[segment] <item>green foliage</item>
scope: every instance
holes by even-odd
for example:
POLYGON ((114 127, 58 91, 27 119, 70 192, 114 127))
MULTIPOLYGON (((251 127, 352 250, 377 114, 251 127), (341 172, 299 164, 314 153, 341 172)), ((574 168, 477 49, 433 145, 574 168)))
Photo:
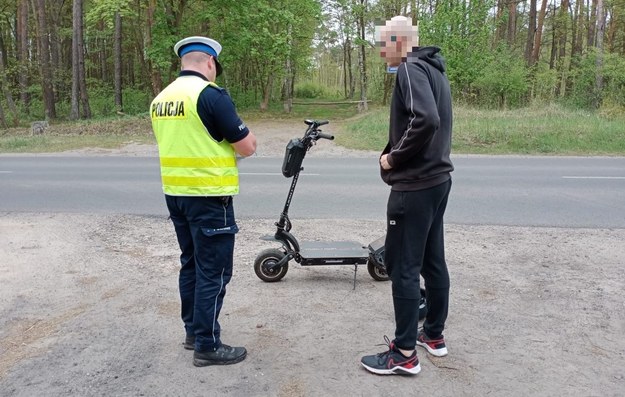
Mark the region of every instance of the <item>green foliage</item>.
MULTIPOLYGON (((114 92, 111 87, 109 87, 102 85, 97 85, 89 91, 90 98, 90 105, 93 116, 97 118, 105 117, 115 113, 114 92)), ((94 82, 90 82, 90 86, 94 86, 94 82)))
POLYGON ((167 72, 171 69, 172 63, 176 61, 176 57, 173 51, 174 44, 181 39, 180 35, 172 31, 167 22, 168 17, 165 13, 165 10, 158 7, 154 17, 156 21, 152 27, 152 46, 146 49, 146 56, 152 61, 153 67, 160 70, 163 78, 167 79, 167 72))
POLYGON ((101 20, 104 21, 108 29, 112 32, 114 24, 115 13, 119 12, 122 17, 135 16, 136 14, 135 10, 132 8, 133 4, 132 0, 92 0, 91 5, 86 12, 85 19, 86 24, 95 25, 101 20))
MULTIPOLYGON (((153 2, 130 0, 91 0, 85 2, 85 64, 89 78, 88 91, 94 117, 107 117, 114 114, 112 83, 113 68, 112 47, 114 16, 117 11, 123 16, 122 32, 124 110, 128 115, 146 112, 151 96, 152 67, 158 72, 166 85, 174 76, 179 62, 172 50, 174 43, 187 35, 205 35, 217 39, 225 47, 219 57, 226 73, 217 81, 228 88, 240 110, 258 106, 267 90, 271 105, 281 109, 281 85, 295 75, 297 98, 332 99, 351 95, 343 84, 351 70, 355 84, 355 97, 359 91, 358 45, 366 46, 369 100, 380 101, 384 94, 386 70, 373 44, 373 20, 381 22, 394 15, 410 13, 419 26, 421 46, 432 45, 441 47, 455 99, 461 103, 490 108, 517 108, 528 104, 557 102, 578 108, 591 108, 599 98, 601 114, 619 117, 625 107, 625 57, 622 44, 625 37, 622 27, 623 0, 606 2, 607 13, 602 73, 603 85, 601 92, 595 93, 597 71, 596 54, 585 45, 583 55, 570 59, 574 7, 554 10, 551 6, 544 27, 542 49, 538 63, 529 71, 521 57, 528 24, 527 6, 517 6, 516 42, 493 48, 498 42, 495 32, 498 26, 506 27, 507 13, 495 14, 495 0, 472 1, 458 0, 423 2, 384 0, 364 2, 349 0, 170 0, 153 2), (350 70, 343 70, 344 45, 347 38, 352 48, 350 70), (150 38, 146 27, 149 3, 156 5, 150 38), (356 22, 362 15, 367 25, 366 40, 360 40, 356 22), (558 48, 551 48, 565 34, 568 40, 562 58, 558 48), (554 69, 548 66, 551 50, 558 54, 559 60, 554 69), (148 40, 152 43, 149 48, 142 47, 148 40)), ((7 1, 0 12, 6 79, 19 109, 22 122, 45 118, 41 98, 40 63, 35 24, 31 13, 28 27, 29 63, 18 63, 16 35, 16 1, 7 1), (19 103, 19 76, 27 76, 31 100, 28 105, 19 103)), ((71 70, 72 2, 46 2, 46 13, 55 52, 53 79, 58 116, 62 119, 68 116, 71 93, 71 70)), ((587 36, 588 23, 575 25, 583 37, 587 36)), ((581 11, 589 16, 593 6, 589 3, 581 11)))
POLYGON ((605 102, 607 107, 612 108, 612 111, 625 107, 625 58, 614 54, 607 53, 603 55, 603 65, 601 69, 597 69, 597 52, 591 51, 578 60, 577 67, 570 72, 570 88, 565 99, 566 103, 579 108, 591 109, 593 105, 594 94, 596 90, 596 83, 597 73, 601 73, 603 77, 603 87, 600 93, 600 102, 605 102))
POLYGON ((580 108, 588 109, 592 108, 593 96, 596 78, 596 58, 593 52, 583 57, 578 63, 578 67, 571 71, 570 74, 571 88, 569 94, 565 99, 565 102, 575 107, 580 108))
POLYGON ((479 93, 480 102, 487 106, 496 106, 500 108, 517 107, 522 105, 528 90, 528 72, 523 60, 504 50, 498 52, 480 72, 474 84, 479 93))
POLYGON ((533 77, 531 81, 531 88, 533 95, 533 101, 540 103, 549 103, 555 99, 555 87, 557 86, 559 79, 558 73, 556 69, 550 69, 548 63, 541 62, 534 67, 533 72, 533 77))
MULTIPOLYGON (((145 113, 149 111, 149 107, 152 100, 152 96, 145 92, 146 91, 134 88, 125 88, 122 94, 123 110, 125 114, 132 115, 140 115, 145 113)), ((114 97, 111 97, 111 99, 114 104, 114 97)))
MULTIPOLYGON (((90 104, 93 115, 97 118, 103 118, 113 116, 117 114, 117 110, 115 106, 115 99, 113 87, 106 85, 97 85, 93 83, 90 85, 95 87, 90 91, 90 104)), ((129 115, 138 115, 148 112, 149 106, 151 102, 151 97, 145 91, 132 88, 122 90, 123 113, 129 115)))
POLYGON ((305 82, 307 83, 302 83, 295 86, 294 95, 298 98, 306 98, 310 99, 317 98, 324 98, 328 96, 326 93, 327 89, 326 87, 310 82, 305 82))
POLYGON ((490 42, 492 26, 489 22, 490 12, 494 4, 493 0, 471 3, 471 7, 466 7, 466 2, 459 0, 437 3, 434 12, 424 11, 419 14, 420 45, 435 45, 442 49, 441 53, 447 62, 447 73, 455 95, 459 99, 466 101, 473 101, 476 93, 473 89, 474 82, 481 77, 483 69, 492 61, 490 42))
POLYGON ((229 92, 236 106, 237 110, 252 108, 258 108, 259 98, 258 93, 252 90, 243 90, 239 87, 233 87, 229 92))
MULTIPOLYGON (((43 120, 45 117, 44 105, 40 95, 36 96, 32 96, 30 100, 29 109, 28 115, 24 114, 20 114, 20 119, 33 120, 43 120)), ((39 90, 39 95, 41 92, 39 90)))
POLYGON ((615 54, 607 53, 604 57, 603 69, 604 85, 602 96, 603 102, 607 104, 611 104, 615 107, 625 108, 625 57, 615 54))

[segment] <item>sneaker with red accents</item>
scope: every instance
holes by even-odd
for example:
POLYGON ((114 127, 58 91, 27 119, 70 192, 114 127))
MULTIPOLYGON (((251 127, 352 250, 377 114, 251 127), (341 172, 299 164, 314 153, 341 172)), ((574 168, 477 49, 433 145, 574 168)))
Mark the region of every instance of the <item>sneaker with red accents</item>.
POLYGON ((442 335, 437 338, 429 338, 422 329, 418 332, 416 344, 423 347, 431 354, 437 357, 442 357, 448 354, 444 338, 442 335))
POLYGON ((421 369, 419 361, 415 350, 410 357, 405 357, 394 344, 394 342, 389 341, 388 337, 384 336, 385 341, 388 346, 388 350, 379 354, 366 356, 362 357, 361 362, 364 368, 373 373, 383 375, 399 374, 402 375, 415 375, 419 373, 421 369))

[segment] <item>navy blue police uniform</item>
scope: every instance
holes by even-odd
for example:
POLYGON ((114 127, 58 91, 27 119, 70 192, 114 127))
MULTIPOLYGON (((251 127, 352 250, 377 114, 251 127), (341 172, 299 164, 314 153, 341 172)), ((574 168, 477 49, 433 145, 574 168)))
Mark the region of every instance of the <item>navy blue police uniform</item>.
MULTIPOLYGON (((181 266, 179 280, 179 287, 181 298, 181 316, 184 323, 188 342, 194 341, 196 352, 216 350, 221 344, 218 318, 226 291, 226 287, 232 276, 235 233, 239 230, 235 220, 232 196, 182 196, 166 195, 166 200, 181 251, 181 266), (203 273, 200 278, 197 274, 198 270, 203 273)), ((209 85, 199 94, 197 112, 211 138, 218 142, 225 140, 232 144, 245 138, 250 131, 241 120, 228 93, 222 88, 209 85)), ((194 71, 182 70, 179 76, 196 76, 206 80, 203 75, 194 71)))

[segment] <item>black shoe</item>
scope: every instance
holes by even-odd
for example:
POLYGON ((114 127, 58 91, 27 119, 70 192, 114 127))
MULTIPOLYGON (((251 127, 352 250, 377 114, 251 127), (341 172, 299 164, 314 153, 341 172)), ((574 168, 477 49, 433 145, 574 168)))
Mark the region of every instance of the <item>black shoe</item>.
POLYGON ((225 365, 234 364, 244 360, 248 351, 243 347, 233 347, 223 344, 215 351, 200 352, 196 351, 194 353, 193 364, 198 367, 213 365, 225 365))
POLYGON ((437 338, 432 339, 425 334, 424 330, 420 330, 418 333, 416 344, 423 347, 431 354, 437 357, 442 357, 448 354, 444 338, 442 335, 437 338))
POLYGON ((195 338, 195 336, 186 336, 183 345, 184 349, 189 350, 194 350, 195 338))
POLYGON ((384 336, 386 342, 389 348, 388 351, 373 355, 362 357, 361 364, 369 371, 376 374, 385 375, 397 374, 414 375, 418 374, 421 369, 419 361, 415 350, 410 357, 405 357, 398 349, 393 342, 389 341, 388 337, 384 336))

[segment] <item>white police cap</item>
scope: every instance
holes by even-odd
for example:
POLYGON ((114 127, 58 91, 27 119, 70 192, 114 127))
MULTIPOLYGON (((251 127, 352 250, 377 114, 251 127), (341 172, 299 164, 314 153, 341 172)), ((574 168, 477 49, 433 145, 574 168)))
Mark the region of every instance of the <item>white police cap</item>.
POLYGON ((222 46, 215 40, 201 36, 192 36, 183 39, 176 43, 174 47, 174 51, 178 57, 181 57, 187 53, 195 51, 198 51, 206 53, 214 57, 217 69, 217 77, 222 73, 222 68, 218 60, 218 56, 222 49, 222 46))

